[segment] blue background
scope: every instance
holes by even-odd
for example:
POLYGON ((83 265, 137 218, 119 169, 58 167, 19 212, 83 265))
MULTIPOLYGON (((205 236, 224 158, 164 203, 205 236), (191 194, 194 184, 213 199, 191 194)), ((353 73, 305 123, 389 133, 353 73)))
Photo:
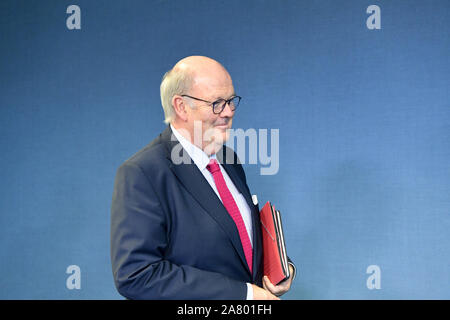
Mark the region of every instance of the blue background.
POLYGON ((360 1, 196 1, 27 1, 9 0, 0 2, 0 249, 0 299, 121 299, 114 287, 109 256, 110 208, 115 171, 121 163, 165 129, 159 97, 160 77, 180 59, 193 54, 207 55, 223 63, 233 77, 236 92, 244 98, 233 123, 235 128, 280 129, 280 171, 274 176, 261 176, 259 165, 245 164, 249 187, 264 202, 271 199, 283 213, 288 252, 298 269, 298 277, 286 299, 450 299, 450 98, 450 1, 360 1), (81 30, 66 29, 66 8, 73 3, 81 7, 81 30), (66 267, 73 264, 81 267, 81 290, 66 289, 66 267), (366 28, 367 7, 373 3, 381 7, 381 31, 366 28), (381 270, 381 290, 371 290, 366 287, 368 265, 378 265, 381 270))

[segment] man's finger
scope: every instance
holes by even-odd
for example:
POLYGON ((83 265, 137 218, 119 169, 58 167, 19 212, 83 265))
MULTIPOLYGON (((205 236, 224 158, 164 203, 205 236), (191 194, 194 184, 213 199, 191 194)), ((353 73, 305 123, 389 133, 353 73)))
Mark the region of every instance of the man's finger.
POLYGON ((265 289, 275 294, 279 293, 279 291, 271 282, 267 276, 264 276, 263 280, 263 284, 265 287, 265 289))

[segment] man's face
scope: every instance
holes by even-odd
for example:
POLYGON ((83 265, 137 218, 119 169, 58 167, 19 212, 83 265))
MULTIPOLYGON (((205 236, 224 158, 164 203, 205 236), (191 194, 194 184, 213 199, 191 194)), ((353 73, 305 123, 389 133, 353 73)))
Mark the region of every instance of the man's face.
MULTIPOLYGON (((214 114, 211 104, 191 99, 192 98, 185 98, 191 100, 188 102, 196 106, 193 108, 188 108, 188 123, 192 133, 194 134, 193 139, 199 139, 195 135, 200 133, 194 131, 199 129, 201 123, 202 144, 202 148, 208 153, 216 151, 225 143, 229 136, 228 130, 232 125, 232 120, 234 113, 228 104, 225 107, 220 114, 214 114), (205 149, 209 144, 209 148, 214 148, 214 151, 210 149, 205 149)), ((195 77, 194 83, 190 92, 191 96, 212 102, 222 99, 227 100, 235 94, 231 78, 226 71, 195 77)))

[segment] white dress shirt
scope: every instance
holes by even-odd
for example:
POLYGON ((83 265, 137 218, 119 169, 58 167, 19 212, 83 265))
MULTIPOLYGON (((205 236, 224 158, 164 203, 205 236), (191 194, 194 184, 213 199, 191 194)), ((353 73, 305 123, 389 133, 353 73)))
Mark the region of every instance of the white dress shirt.
MULTIPOLYGON (((210 159, 217 159, 215 154, 208 156, 205 152, 182 136, 172 125, 170 125, 172 132, 198 168, 221 201, 220 195, 215 184, 213 177, 206 167, 209 163, 210 159)), ((241 214, 252 245, 253 246, 251 210, 242 194, 238 190, 220 163, 219 166, 227 186, 232 195, 235 202, 238 207, 241 214)), ((253 290, 251 284, 247 282, 247 300, 253 300, 253 290)))

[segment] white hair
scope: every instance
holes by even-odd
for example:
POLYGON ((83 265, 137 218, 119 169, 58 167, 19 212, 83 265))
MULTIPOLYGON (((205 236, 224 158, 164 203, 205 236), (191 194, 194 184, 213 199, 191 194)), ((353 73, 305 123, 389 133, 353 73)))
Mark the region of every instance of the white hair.
POLYGON ((172 104, 172 99, 175 95, 179 95, 186 94, 190 89, 192 82, 192 77, 189 71, 178 68, 172 69, 165 73, 162 79, 160 87, 160 91, 161 101, 165 116, 164 122, 167 124, 173 122, 176 114, 174 108, 172 104))

